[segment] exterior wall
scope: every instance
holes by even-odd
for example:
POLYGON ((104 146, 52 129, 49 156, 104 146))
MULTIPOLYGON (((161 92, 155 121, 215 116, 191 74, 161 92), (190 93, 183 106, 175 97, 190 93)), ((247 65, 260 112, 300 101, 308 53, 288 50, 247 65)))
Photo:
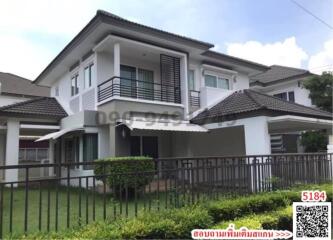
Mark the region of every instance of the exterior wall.
POLYGON ((174 133, 172 140, 172 156, 175 157, 207 156, 217 156, 240 155, 244 155, 245 153, 244 131, 242 125, 237 127, 224 128, 218 129, 214 129, 207 133, 174 133))
POLYGON ((309 97, 309 91, 306 89, 300 86, 299 88, 298 83, 298 81, 294 81, 294 82, 277 85, 276 86, 265 89, 262 89, 262 93, 263 92, 270 95, 278 94, 278 93, 294 91, 295 95, 295 102, 302 105, 313 107, 311 100, 309 97))
POLYGON ((92 55, 85 60, 81 62, 79 66, 72 70, 64 73, 51 87, 51 97, 55 97, 60 103, 64 108, 64 109, 70 113, 75 113, 84 110, 96 110, 96 88, 97 82, 96 65, 96 55, 92 55), (85 89, 84 82, 84 69, 89 63, 94 63, 95 69, 92 80, 93 80, 91 88, 85 89), (71 96, 71 78, 76 74, 78 74, 78 82, 79 94, 75 95, 76 96, 71 96), (92 103, 83 105, 83 98, 87 99, 88 96, 90 100, 91 98, 92 103), (86 95, 92 91, 94 92, 93 97, 86 95), (56 96, 56 88, 60 89, 59 90, 59 96, 56 96), (78 105, 74 102, 77 101, 78 105))
POLYGON ((16 103, 29 100, 30 99, 32 98, 27 98, 12 96, 4 95, 0 93, 0 107, 13 104, 16 103))

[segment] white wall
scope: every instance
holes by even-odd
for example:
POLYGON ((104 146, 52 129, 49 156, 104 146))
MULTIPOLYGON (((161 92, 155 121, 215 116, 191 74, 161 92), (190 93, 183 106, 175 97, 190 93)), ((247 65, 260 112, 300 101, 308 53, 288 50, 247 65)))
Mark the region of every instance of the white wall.
POLYGON ((0 93, 0 107, 13 104, 16 103, 29 100, 30 99, 32 98, 26 98, 13 96, 3 95, 0 93))
POLYGON ((96 104, 94 104, 94 109, 88 108, 90 109, 83 109, 82 104, 82 96, 89 91, 96 88, 97 83, 96 78, 97 80, 96 68, 97 64, 96 63, 96 56, 93 54, 84 61, 80 63, 80 65, 71 71, 65 73, 52 85, 51 90, 51 97, 55 97, 65 109, 69 113, 73 113, 78 112, 84 110, 96 110, 96 104), (93 62, 95 69, 92 85, 90 88, 86 89, 84 85, 84 68, 89 64, 93 62), (75 74, 79 74, 78 79, 79 94, 71 97, 71 79, 75 74), (79 97, 79 106, 77 110, 71 108, 71 103, 79 97), (59 89, 59 96, 55 96, 57 86, 59 89))
POLYGON ((250 82, 248 75, 240 72, 238 72, 237 76, 236 76, 234 81, 233 84, 233 90, 238 90, 249 89, 249 80, 250 82))
POLYGON ((277 86, 272 87, 268 90, 263 89, 262 91, 267 94, 272 95, 278 94, 283 92, 287 92, 294 91, 295 95, 295 102, 302 105, 313 107, 311 100, 309 97, 309 91, 301 86, 300 88, 298 85, 298 81, 294 81, 288 83, 276 85, 277 86))

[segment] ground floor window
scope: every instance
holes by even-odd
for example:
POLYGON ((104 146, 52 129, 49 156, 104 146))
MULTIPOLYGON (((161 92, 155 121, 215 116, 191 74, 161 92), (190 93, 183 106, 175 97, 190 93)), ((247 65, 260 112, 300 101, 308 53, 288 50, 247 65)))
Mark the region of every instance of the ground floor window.
MULTIPOLYGON (((86 134, 84 135, 83 136, 83 161, 86 162, 93 161, 97 159, 98 157, 98 135, 96 134, 86 134)), ((91 169, 92 166, 86 165, 84 165, 83 169, 91 169)))
MULTIPOLYGON (((80 140, 78 136, 74 136, 76 137, 66 138, 65 139, 65 162, 74 163, 75 163, 79 162, 80 148, 80 140)), ((70 168, 77 168, 80 166, 74 166, 70 168)))
POLYGON ((131 136, 131 156, 150 156, 148 157, 158 158, 158 137, 156 136, 131 136))

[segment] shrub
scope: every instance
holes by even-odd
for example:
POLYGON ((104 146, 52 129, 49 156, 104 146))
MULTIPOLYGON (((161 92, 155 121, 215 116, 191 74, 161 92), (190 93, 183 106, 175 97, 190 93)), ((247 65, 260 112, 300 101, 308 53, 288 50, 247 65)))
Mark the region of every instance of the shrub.
POLYGON ((187 239, 191 237, 190 234, 192 229, 199 228, 207 228, 211 226, 213 222, 211 216, 209 216, 208 211, 201 207, 195 206, 190 207, 186 207, 177 209, 170 210, 166 210, 159 213, 145 213, 138 217, 130 220, 122 226, 121 234, 122 238, 127 239, 181 239, 185 238, 187 239))
POLYGON ((287 206, 290 203, 285 195, 278 193, 264 194, 254 195, 242 198, 214 202, 208 205, 208 209, 209 213, 213 218, 215 222, 226 220, 232 220, 248 214, 254 213, 258 213, 275 210, 279 208, 287 206))
POLYGON ((100 163, 95 165, 94 173, 95 173, 97 179, 104 181, 105 180, 108 185, 113 188, 116 194, 124 194, 125 188, 127 188, 129 196, 132 196, 135 188, 139 191, 145 186, 153 180, 154 172, 154 163, 152 158, 148 157, 117 157, 113 158, 108 158, 95 160, 100 163), (106 179, 102 176, 107 175, 106 179))

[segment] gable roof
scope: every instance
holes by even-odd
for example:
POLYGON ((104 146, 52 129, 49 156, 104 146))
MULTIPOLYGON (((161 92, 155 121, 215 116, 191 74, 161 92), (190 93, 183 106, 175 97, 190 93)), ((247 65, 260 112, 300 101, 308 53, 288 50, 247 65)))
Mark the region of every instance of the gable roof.
POLYGON ((55 98, 46 97, 38 98, 9 105, 0 107, 0 116, 3 115, 7 116, 8 115, 14 115, 25 116, 30 117, 30 116, 43 118, 60 119, 67 116, 67 114, 65 111, 55 98))
POLYGON ((262 115, 267 116, 292 115, 332 120, 332 113, 286 101, 282 99, 247 89, 242 91, 236 92, 232 94, 211 108, 204 111, 199 114, 190 121, 194 123, 201 124, 216 122, 220 122, 230 120, 262 115))
POLYGON ((3 93, 19 95, 26 96, 39 96, 41 97, 50 95, 50 89, 47 87, 38 86, 38 85, 31 83, 33 82, 27 79, 10 73, 0 72, 0 84, 1 82, 0 92, 3 93))
POLYGON ((276 65, 272 65, 269 70, 263 73, 261 73, 251 77, 251 81, 250 86, 258 85, 265 86, 272 85, 278 83, 282 81, 286 81, 291 80, 296 78, 300 78, 313 75, 312 73, 307 70, 276 65))

